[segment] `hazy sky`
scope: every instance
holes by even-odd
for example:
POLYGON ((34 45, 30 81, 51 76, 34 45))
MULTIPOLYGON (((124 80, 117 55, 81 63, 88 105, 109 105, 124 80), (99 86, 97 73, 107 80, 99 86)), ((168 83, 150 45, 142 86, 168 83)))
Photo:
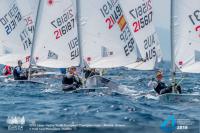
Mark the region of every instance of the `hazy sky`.
POLYGON ((158 33, 161 44, 162 52, 163 50, 163 55, 165 60, 170 60, 170 29, 170 0, 153 0, 154 6, 154 20, 155 18, 154 24, 158 33))

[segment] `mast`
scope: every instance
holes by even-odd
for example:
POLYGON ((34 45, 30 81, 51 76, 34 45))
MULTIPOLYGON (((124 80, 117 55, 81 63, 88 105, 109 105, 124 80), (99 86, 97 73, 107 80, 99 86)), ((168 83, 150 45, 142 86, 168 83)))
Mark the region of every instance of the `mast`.
POLYGON ((175 77, 176 73, 175 56, 175 52, 174 45, 175 44, 174 41, 174 0, 171 0, 171 12, 170 10, 171 14, 170 12, 171 18, 170 16, 171 20, 170 25, 171 30, 170 28, 171 34, 170 33, 171 47, 171 71, 172 85, 172 92, 175 93, 175 88, 176 90, 175 85, 176 81, 175 77))
POLYGON ((81 51, 83 51, 81 41, 82 40, 81 37, 81 32, 79 31, 81 31, 80 27, 81 29, 81 24, 80 19, 81 21, 80 10, 80 0, 76 0, 76 12, 77 26, 78 37, 79 47, 80 48, 79 52, 80 56, 79 54, 80 58, 80 67, 83 68, 84 66, 83 52, 81 51))
POLYGON ((31 73, 32 61, 34 60, 33 55, 35 43, 36 37, 36 32, 38 23, 38 19, 40 7, 41 0, 39 0, 38 7, 37 8, 37 12, 35 20, 36 20, 35 23, 35 27, 33 37, 32 45, 30 58, 29 71, 28 76, 28 80, 32 79, 31 78, 31 73))

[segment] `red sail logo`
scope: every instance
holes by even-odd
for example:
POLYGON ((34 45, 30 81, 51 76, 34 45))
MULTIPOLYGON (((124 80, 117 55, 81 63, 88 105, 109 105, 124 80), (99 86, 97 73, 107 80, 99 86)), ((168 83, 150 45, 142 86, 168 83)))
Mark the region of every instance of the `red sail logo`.
POLYGON ((50 6, 55 2, 53 0, 48 0, 48 5, 50 6))

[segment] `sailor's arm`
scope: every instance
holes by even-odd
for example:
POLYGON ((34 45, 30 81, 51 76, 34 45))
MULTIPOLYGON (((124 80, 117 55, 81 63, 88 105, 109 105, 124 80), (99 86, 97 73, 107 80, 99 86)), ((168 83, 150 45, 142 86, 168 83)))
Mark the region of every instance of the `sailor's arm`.
POLYGON ((159 85, 158 84, 156 81, 151 80, 150 82, 149 80, 148 87, 155 88, 159 85))

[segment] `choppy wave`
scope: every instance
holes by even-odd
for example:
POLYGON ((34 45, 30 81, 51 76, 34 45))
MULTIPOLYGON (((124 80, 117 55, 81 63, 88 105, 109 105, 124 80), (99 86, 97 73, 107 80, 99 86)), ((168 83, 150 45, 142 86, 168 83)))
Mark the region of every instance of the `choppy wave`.
MULTIPOLYGON (((200 120, 200 116, 199 111, 200 107, 199 98, 191 98, 192 102, 187 99, 183 101, 171 102, 161 101, 153 90, 147 86, 149 80, 154 77, 155 71, 146 72, 129 70, 122 69, 113 69, 108 71, 106 76, 110 77, 117 82, 122 84, 120 87, 115 89, 111 93, 104 88, 95 92, 91 92, 69 93, 63 92, 60 84, 62 79, 56 78, 51 78, 39 79, 43 82, 48 83, 48 85, 28 84, 22 84, 5 82, 1 82, 0 87, 0 125, 32 123, 46 124, 87 125, 106 125, 104 124, 124 125, 125 127, 116 128, 118 127, 102 130, 97 128, 91 129, 84 128, 82 132, 124 132, 147 132, 151 130, 153 132, 161 132, 160 125, 168 116, 173 114, 178 119, 200 120)), ((183 93, 199 95, 200 89, 199 83, 200 75, 187 74, 184 81, 181 84, 183 89, 183 93)), ((170 76, 170 72, 166 70, 164 71, 165 77, 165 81, 168 83, 170 76)), ((6 125, 0 128, 6 129, 6 125)), ((76 127, 73 131, 79 131, 76 127)))

